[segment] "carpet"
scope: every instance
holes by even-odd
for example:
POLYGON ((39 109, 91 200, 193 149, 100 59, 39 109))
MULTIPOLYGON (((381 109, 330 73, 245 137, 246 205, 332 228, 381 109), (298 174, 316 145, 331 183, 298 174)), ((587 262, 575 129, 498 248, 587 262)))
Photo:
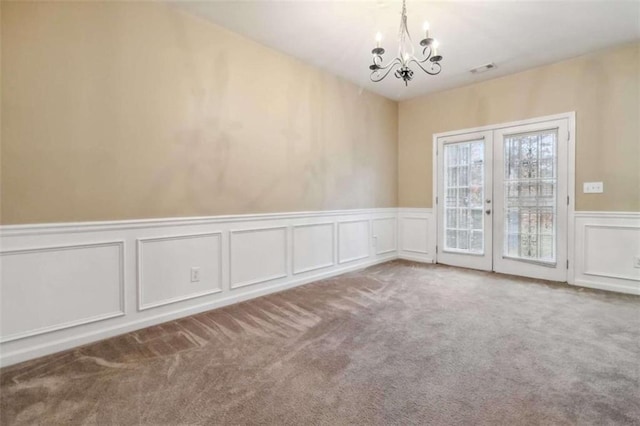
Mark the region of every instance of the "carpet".
POLYGON ((4 425, 32 424, 259 425, 362 425, 629 424, 640 425, 640 298, 460 268, 393 261, 254 300, 159 325, 0 370, 0 422, 4 425))

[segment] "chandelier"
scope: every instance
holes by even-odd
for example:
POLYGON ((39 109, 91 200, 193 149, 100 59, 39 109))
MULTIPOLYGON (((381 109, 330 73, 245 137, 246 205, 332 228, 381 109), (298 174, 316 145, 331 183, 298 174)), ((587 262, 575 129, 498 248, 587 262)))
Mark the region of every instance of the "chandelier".
POLYGON ((379 31, 376 35, 376 47, 372 50, 373 58, 373 64, 368 67, 372 71, 370 79, 374 82, 378 82, 384 79, 394 68, 399 67, 394 73, 395 77, 404 81, 406 86, 412 78, 414 73, 409 66, 412 62, 429 75, 436 75, 440 73, 441 69, 440 61, 443 59, 438 53, 438 41, 430 37, 429 32, 429 23, 425 22, 423 28, 425 32, 425 38, 420 41, 423 59, 418 59, 415 55, 414 49, 407 25, 406 0, 403 0, 401 20, 399 30, 399 41, 398 56, 386 65, 382 64, 383 60, 382 55, 386 52, 380 45, 382 39, 382 35, 379 31))

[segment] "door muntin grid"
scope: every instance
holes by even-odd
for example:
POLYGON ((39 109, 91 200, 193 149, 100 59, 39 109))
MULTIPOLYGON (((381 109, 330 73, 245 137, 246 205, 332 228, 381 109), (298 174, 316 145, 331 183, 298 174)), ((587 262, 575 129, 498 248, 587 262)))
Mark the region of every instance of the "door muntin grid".
POLYGON ((539 131, 505 136, 503 145, 504 153, 504 226, 503 257, 528 262, 533 262, 555 267, 557 260, 557 194, 558 190, 557 161, 558 129, 539 131))
POLYGON ((445 204, 444 209, 444 251, 480 255, 484 254, 484 240, 485 230, 484 226, 483 205, 485 194, 484 185, 485 177, 484 140, 444 144, 444 170, 445 174, 444 185, 445 204))

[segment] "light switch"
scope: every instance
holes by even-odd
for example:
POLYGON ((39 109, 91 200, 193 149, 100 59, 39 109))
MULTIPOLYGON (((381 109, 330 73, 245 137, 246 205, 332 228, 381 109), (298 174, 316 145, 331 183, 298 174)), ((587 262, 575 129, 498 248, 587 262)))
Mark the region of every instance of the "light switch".
POLYGON ((603 182, 584 182, 583 185, 583 193, 603 193, 603 182))

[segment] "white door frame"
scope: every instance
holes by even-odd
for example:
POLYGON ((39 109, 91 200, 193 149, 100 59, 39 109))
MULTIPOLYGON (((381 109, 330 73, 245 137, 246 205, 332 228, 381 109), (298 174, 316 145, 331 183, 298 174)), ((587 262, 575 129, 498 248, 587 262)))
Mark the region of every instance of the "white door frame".
MULTIPOLYGON (((464 134, 498 130, 502 128, 542 123, 552 121, 566 119, 568 123, 567 160, 567 190, 569 197, 567 212, 567 257, 568 261, 567 280, 569 284, 574 284, 575 246, 575 169, 576 135, 576 115, 575 111, 564 113, 538 117, 528 119, 464 129, 433 134, 432 139, 432 204, 434 213, 430 232, 436 236, 438 232, 437 204, 436 199, 438 192, 438 159, 437 154, 438 138, 464 135, 464 134)), ((434 262, 438 262, 439 249, 436 245, 434 262)))

